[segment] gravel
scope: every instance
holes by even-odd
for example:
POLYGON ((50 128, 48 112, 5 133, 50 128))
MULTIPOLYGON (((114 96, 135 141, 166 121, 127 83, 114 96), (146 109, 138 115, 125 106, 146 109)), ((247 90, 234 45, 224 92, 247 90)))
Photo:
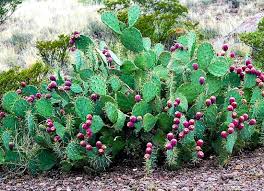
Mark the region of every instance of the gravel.
POLYGON ((177 171, 171 172, 160 168, 155 170, 151 176, 146 176, 142 168, 120 167, 115 167, 108 172, 104 173, 99 176, 75 172, 70 174, 64 174, 58 171, 54 171, 34 177, 27 175, 10 178, 11 177, 0 180, 0 190, 6 190, 4 191, 15 190, 21 191, 26 190, 32 190, 69 191, 76 190, 80 191, 85 190, 98 191, 102 190, 107 191, 119 191, 136 190, 140 191, 147 190, 157 191, 168 190, 180 190, 184 191, 195 190, 244 190, 257 191, 264 190, 264 148, 263 148, 250 152, 246 152, 239 156, 232 158, 228 166, 224 168, 217 165, 214 158, 202 161, 194 167, 185 167, 177 171))

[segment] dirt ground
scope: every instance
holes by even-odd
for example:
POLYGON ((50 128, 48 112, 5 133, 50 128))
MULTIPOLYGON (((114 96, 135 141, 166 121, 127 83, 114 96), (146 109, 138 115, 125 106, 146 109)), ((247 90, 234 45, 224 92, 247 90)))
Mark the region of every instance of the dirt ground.
POLYGON ((154 191, 171 190, 181 190, 185 191, 192 190, 197 190, 201 191, 208 190, 244 190, 257 191, 264 190, 264 147, 253 152, 245 152, 239 156, 232 158, 228 166, 224 168, 216 165, 215 159, 203 160, 197 167, 187 167, 177 171, 170 172, 163 169, 156 169, 151 176, 146 177, 142 169, 138 168, 124 167, 115 167, 108 172, 104 173, 99 176, 88 175, 83 173, 79 173, 63 174, 57 171, 50 172, 46 174, 35 177, 34 178, 28 175, 20 177, 0 179, 0 190, 7 191, 11 190, 16 191, 30 190, 35 191, 39 190, 60 191, 69 191, 76 190, 81 191, 85 190, 90 191, 98 191, 102 190, 107 191, 115 191, 120 190, 124 191, 131 190, 139 191, 148 190, 154 191))

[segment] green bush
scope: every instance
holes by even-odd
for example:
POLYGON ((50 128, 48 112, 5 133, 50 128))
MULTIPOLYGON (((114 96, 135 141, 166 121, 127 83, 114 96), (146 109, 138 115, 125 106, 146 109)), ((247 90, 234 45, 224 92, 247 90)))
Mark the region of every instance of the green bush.
POLYGON ((12 90, 16 90, 20 85, 20 82, 24 81, 33 85, 35 85, 39 84, 44 77, 45 77, 49 70, 48 67, 47 67, 40 62, 37 62, 30 67, 26 69, 21 69, 18 67, 10 69, 1 73, 0 74, 0 92, 1 98, 4 93, 12 90))
POLYGON ((240 35, 240 39, 246 44, 251 47, 252 47, 252 56, 257 63, 258 61, 258 65, 262 68, 263 68, 264 58, 264 17, 260 22, 258 26, 258 28, 256 32, 246 33, 244 33, 240 35))
POLYGON ((186 7, 180 4, 178 0, 161 0, 163 1, 155 0, 144 1, 134 0, 104 0, 105 7, 104 11, 114 10, 117 11, 118 17, 122 23, 128 23, 128 9, 131 4, 136 4, 140 5, 142 13, 135 26, 141 31, 144 37, 148 37, 154 42, 163 42, 170 39, 171 37, 176 36, 182 35, 182 33, 178 34, 176 28, 185 28, 184 22, 180 21, 180 18, 184 16, 188 11, 186 7))
POLYGON ((15 10, 17 6, 21 3, 22 3, 22 0, 1 0, 0 3, 0 25, 4 23, 8 17, 10 17, 15 10))
POLYGON ((41 57, 44 63, 48 64, 50 66, 55 66, 57 65, 61 67, 65 67, 66 63, 67 65, 69 55, 68 54, 68 48, 70 37, 67 35, 62 35, 64 34, 60 35, 59 35, 57 40, 51 41, 37 41, 36 46, 37 50, 38 48, 38 53, 41 57))
POLYGON ((129 57, 120 58, 102 42, 98 45, 89 37, 76 32, 72 35, 71 40, 72 49, 77 48, 73 74, 65 76, 60 72, 51 76, 38 87, 22 84, 21 92, 6 92, 2 99, 2 107, 4 111, 0 113, 1 121, 1 139, 0 160, 3 167, 12 170, 24 168, 33 173, 45 171, 58 167, 66 172, 76 168, 91 172, 99 172, 108 168, 112 163, 126 159, 144 159, 147 174, 151 171, 156 164, 165 164, 168 168, 173 170, 179 168, 185 163, 198 162, 203 158, 214 154, 218 156, 220 164, 227 164, 229 156, 246 148, 254 148, 264 136, 264 108, 264 94, 263 89, 264 73, 254 68, 251 60, 246 60, 246 65, 242 67, 233 56, 227 56, 227 44, 222 47, 226 52, 225 56, 217 56, 211 44, 207 43, 197 44, 195 33, 191 32, 177 39, 177 43, 171 47, 171 52, 167 51, 161 43, 154 44, 147 38, 143 38, 140 32, 134 26, 139 16, 138 7, 134 6, 130 8, 131 13, 128 18, 129 25, 121 25, 115 14, 111 12, 102 14, 102 21, 113 30, 129 53, 129 57))

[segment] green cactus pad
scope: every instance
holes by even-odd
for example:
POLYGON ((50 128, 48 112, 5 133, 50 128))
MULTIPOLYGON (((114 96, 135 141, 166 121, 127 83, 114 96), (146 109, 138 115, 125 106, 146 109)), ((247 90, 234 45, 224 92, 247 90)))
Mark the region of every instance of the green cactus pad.
POLYGON ((211 95, 213 94, 223 87, 223 83, 221 79, 213 76, 211 75, 207 75, 206 79, 207 85, 208 83, 208 88, 207 95, 211 95))
POLYGON ((217 77, 221 77, 225 75, 229 70, 229 65, 225 58, 223 57, 215 57, 211 62, 209 66, 208 67, 208 71, 213 75, 217 77))
POLYGON ((203 70, 199 69, 195 71, 192 71, 191 76, 191 82, 195 84, 199 84, 199 81, 200 77, 203 77, 207 79, 206 76, 206 74, 203 70))
POLYGON ((176 92, 171 99, 173 102, 176 98, 180 98, 181 101, 179 107, 178 105, 177 109, 182 112, 187 112, 188 108, 188 101, 186 97, 181 93, 178 93, 176 92))
POLYGON ((157 116, 158 120, 158 122, 157 120, 158 125, 160 128, 161 129, 165 132, 167 133, 167 132, 171 131, 171 130, 173 123, 173 117, 168 115, 167 113, 161 113, 157 116))
POLYGON ((52 105, 49 101, 44 99, 39 99, 41 100, 36 101, 35 108, 36 108, 36 112, 40 115, 46 118, 52 117, 53 115, 53 109, 52 105))
POLYGON ((158 90, 157 86, 153 83, 152 82, 148 82, 144 84, 143 87, 142 92, 144 101, 149 102, 155 98, 158 94, 158 90))
POLYGON ((2 102, 2 107, 6 110, 10 112, 12 111, 12 108, 15 102, 19 99, 21 98, 17 95, 17 93, 15 92, 7 92, 7 93, 3 95, 2 102))
POLYGON ((154 51, 158 58, 160 55, 164 50, 164 45, 160 43, 157 43, 154 47, 154 51))
POLYGON ((30 85, 28 85, 22 89, 22 91, 23 95, 28 96, 32 95, 36 95, 38 92, 38 91, 37 87, 30 85))
POLYGON ((172 54, 173 59, 176 60, 180 61, 181 62, 185 65, 187 65, 190 61, 190 56, 189 52, 183 50, 179 50, 175 52, 172 54))
POLYGON ((121 80, 116 76, 112 76, 111 78, 110 76, 109 82, 113 91, 117 91, 120 90, 122 83, 121 85, 121 80))
POLYGON ((196 34, 194 32, 190 32, 187 34, 188 42, 188 46, 187 44, 188 50, 189 51, 191 58, 193 55, 195 50, 196 40, 196 34))
POLYGON ((137 70, 138 69, 134 63, 131 61, 128 60, 124 61, 124 62, 120 68, 123 73, 126 74, 130 74, 137 70))
POLYGON ((93 104, 91 100, 85 97, 78 97, 75 102, 75 110, 77 114, 82 120, 86 120, 86 116, 93 113, 94 108, 93 104))
POLYGON ((18 121, 16 117, 12 115, 9 115, 7 116, 2 119, 2 124, 5 130, 6 129, 13 131, 17 128, 18 128, 19 123, 18 122, 18 121))
POLYGON ((115 125, 114 123, 114 128, 117 130, 122 130, 122 129, 124 126, 126 118, 126 116, 123 112, 119 111, 118 110, 118 115, 115 125))
POLYGON ((251 88, 255 86, 256 84, 256 77, 257 79, 256 75, 250 74, 245 74, 244 83, 244 88, 251 88))
POLYGON ((84 70, 80 70, 79 74, 81 79, 84 81, 88 81, 91 76, 93 76, 93 71, 89 69, 82 69, 84 70))
POLYGON ((110 103, 112 102, 107 102, 105 105, 105 111, 108 118, 112 123, 115 123, 117 120, 118 114, 118 110, 115 105, 116 104, 110 103))
POLYGON ((239 136, 245 141, 249 141, 251 137, 255 131, 255 126, 252 126, 247 123, 243 123, 245 124, 245 127, 241 130, 240 131, 239 136))
POLYGON ((3 149, 1 147, 0 149, 0 163, 1 165, 4 164, 5 158, 4 154, 5 156, 5 154, 3 149))
POLYGON ((119 107, 122 111, 127 112, 131 111, 133 107, 135 102, 134 99, 134 95, 132 94, 126 95, 120 92, 117 92, 117 98, 116 96, 117 102, 119 107))
POLYGON ((76 161, 81 160, 85 158, 84 155, 84 153, 79 144, 75 143, 76 142, 72 142, 68 144, 66 148, 66 152, 67 158, 73 161, 76 161))
POLYGON ((90 86, 92 91, 97 94, 102 95, 106 95, 107 88, 106 87, 106 83, 105 79, 101 76, 97 75, 93 76, 90 79, 90 86))
POLYGON ((57 161, 56 155, 52 152, 48 150, 44 149, 40 149, 42 150, 38 150, 38 151, 30 162, 33 167, 38 168, 35 170, 42 171, 47 171, 53 168, 55 165, 57 161))
POLYGON ((133 5, 135 6, 131 6, 128 11, 128 21, 129 27, 132 27, 137 21, 140 15, 140 13, 141 11, 139 6, 137 5, 133 5))
POLYGON ((167 67, 171 59, 171 53, 167 51, 165 51, 161 53, 158 60, 158 64, 163 66, 166 67, 167 67))
POLYGON ((212 59, 216 56, 215 55, 212 45, 208 43, 204 43, 200 45, 197 51, 198 65, 199 63, 200 69, 207 70, 207 68, 210 64, 212 59))
POLYGON ((148 132, 152 130, 156 123, 158 119, 156 119, 158 118, 149 113, 148 113, 144 115, 143 120, 143 127, 145 132, 148 132))
POLYGON ((90 47, 92 44, 93 46, 93 42, 91 38, 87 36, 81 35, 80 36, 80 37, 76 39, 75 43, 77 48, 78 49, 86 53, 90 47))
POLYGON ((173 71, 177 74, 182 74, 186 68, 186 65, 182 62, 178 60, 176 60, 172 61, 170 64, 169 62, 168 68, 173 71))
POLYGON ((121 37, 121 41, 124 46, 129 50, 136 52, 140 52, 143 51, 144 48, 143 43, 143 39, 141 34, 139 30, 133 27, 129 27, 131 28, 127 28, 122 32, 121 37))
POLYGON ((92 124, 91 128, 93 133, 98 133, 103 127, 105 125, 103 121, 100 116, 96 115, 93 116, 92 124))
POLYGON ((250 104, 254 105, 257 100, 262 100, 263 98, 261 89, 259 87, 255 87, 252 92, 252 95, 250 100, 250 104))
POLYGON ((159 77, 160 79, 167 80, 169 77, 169 70, 168 72, 167 68, 166 68, 161 65, 159 65, 155 67, 154 66, 153 73, 159 77))
POLYGON ((204 139, 204 134, 206 127, 203 123, 202 121, 196 121, 195 125, 194 136, 198 139, 204 139))
POLYGON ((24 117, 26 113, 30 108, 30 104, 25 100, 24 99, 20 99, 18 100, 14 103, 14 104, 12 108, 12 112, 17 116, 20 117, 24 117))
POLYGON ((183 84, 178 88, 176 92, 179 93, 183 94, 186 97, 188 101, 188 103, 192 103, 194 100, 195 99, 197 98, 199 94, 203 92, 204 88, 205 87, 199 84, 198 84, 185 83, 183 84))
POLYGON ((216 128, 215 124, 216 125, 217 123, 217 107, 216 105, 212 105, 207 108, 206 109, 204 113, 204 120, 206 125, 213 128, 216 128))
POLYGON ((8 131, 4 131, 2 134, 2 140, 3 146, 4 146, 6 150, 10 150, 9 146, 9 142, 11 142, 11 133, 8 131))
POLYGON ((105 24, 111 29, 115 32, 119 34, 121 34, 121 31, 118 18, 117 17, 113 12, 106 12, 102 14, 101 17, 102 22, 105 24))
POLYGON ((145 50, 148 51, 151 49, 151 39, 146 37, 147 38, 143 38, 143 45, 145 50))
POLYGON ((147 113, 151 112, 151 110, 150 106, 147 102, 143 101, 140 102, 135 104, 132 111, 132 114, 136 116, 143 116, 147 113))
POLYGON ((82 87, 78 84, 77 83, 73 83, 71 87, 71 91, 74 93, 78 94, 83 92, 83 91, 82 87))
POLYGON ((65 132, 65 127, 61 124, 57 122, 54 122, 54 125, 56 129, 56 134, 60 136, 62 140, 64 138, 65 132))
POLYGON ((237 138, 237 132, 233 132, 235 133, 228 135, 226 143, 226 148, 228 153, 231 154, 232 154, 234 146, 236 142, 237 138))
POLYGON ((258 120, 263 120, 264 118, 264 100, 257 100, 252 108, 252 116, 258 120))
POLYGON ((143 70, 147 70, 154 67, 155 65, 155 54, 154 56, 152 52, 143 52, 142 54, 138 54, 135 59, 134 62, 137 67, 143 70))

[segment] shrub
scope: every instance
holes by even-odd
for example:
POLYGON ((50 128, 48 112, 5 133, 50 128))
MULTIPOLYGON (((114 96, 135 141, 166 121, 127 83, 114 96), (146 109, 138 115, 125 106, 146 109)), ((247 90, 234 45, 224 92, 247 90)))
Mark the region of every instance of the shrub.
POLYGON ((108 0, 103 0, 106 7, 104 10, 108 11, 109 10, 113 10, 118 11, 118 17, 122 23, 128 23, 128 9, 131 4, 139 4, 141 8, 142 14, 139 19, 135 26, 141 31, 144 37, 149 37, 154 42, 163 42, 167 40, 173 36, 178 36, 183 34, 177 34, 176 28, 184 28, 184 23, 180 21, 180 18, 184 16, 184 14, 188 11, 186 7, 180 4, 178 0, 164 0, 160 1, 156 0, 145 1, 131 0, 120 0, 116 1, 108 0))
POLYGON ((21 3, 23 2, 20 0, 1 0, 0 5, 0 25, 4 23, 8 17, 10 17, 15 10, 17 6, 21 3))
POLYGON ((47 67, 40 62, 37 62, 30 67, 26 69, 22 69, 22 70, 18 67, 13 68, 7 71, 0 73, 0 92, 1 98, 3 94, 8 91, 15 90, 20 86, 20 82, 23 81, 24 81, 33 85, 35 85, 39 84, 44 77, 45 77, 48 72, 48 67, 47 67))
POLYGON ((63 170, 68 171, 74 168, 80 168, 92 172, 99 172, 108 168, 112 161, 116 162, 131 157, 144 157, 146 172, 151 172, 157 162, 164 162, 169 169, 178 169, 183 163, 198 162, 202 158, 214 154, 218 155, 219 162, 224 165, 232 154, 245 148, 256 146, 263 137, 259 132, 263 132, 264 101, 263 94, 264 73, 255 69, 251 60, 247 59, 244 66, 232 65, 237 62, 235 55, 231 52, 229 58, 228 45, 223 45, 223 52, 216 55, 211 44, 207 43, 197 44, 195 33, 191 32, 177 39, 176 43, 167 52, 162 44, 152 44, 148 38, 143 38, 139 30, 134 27, 139 14, 137 5, 130 8, 129 25, 121 25, 116 15, 112 12, 102 14, 102 21, 115 32, 129 52, 129 58, 119 58, 101 41, 98 47, 92 39, 77 32, 72 35, 71 42, 71 50, 77 48, 73 74, 69 76, 64 76, 59 72, 43 82, 39 88, 22 82, 21 87, 17 92, 7 92, 2 99, 2 106, 4 111, 0 113, 1 119, 1 140, 0 161, 6 169, 22 167, 33 173, 49 170, 54 167, 59 167, 63 170))
POLYGON ((44 63, 48 64, 49 66, 53 66, 58 65, 62 67, 64 67, 66 64, 68 60, 69 55, 68 54, 68 46, 70 38, 68 35, 59 35, 57 40, 51 41, 37 41, 36 46, 36 47, 38 50, 38 52, 42 59, 44 63))
POLYGON ((258 62, 261 68, 263 68, 264 56, 264 17, 260 22, 258 26, 258 28, 256 32, 246 33, 244 33, 240 35, 240 39, 249 46, 252 47, 252 55, 254 59, 258 62))

